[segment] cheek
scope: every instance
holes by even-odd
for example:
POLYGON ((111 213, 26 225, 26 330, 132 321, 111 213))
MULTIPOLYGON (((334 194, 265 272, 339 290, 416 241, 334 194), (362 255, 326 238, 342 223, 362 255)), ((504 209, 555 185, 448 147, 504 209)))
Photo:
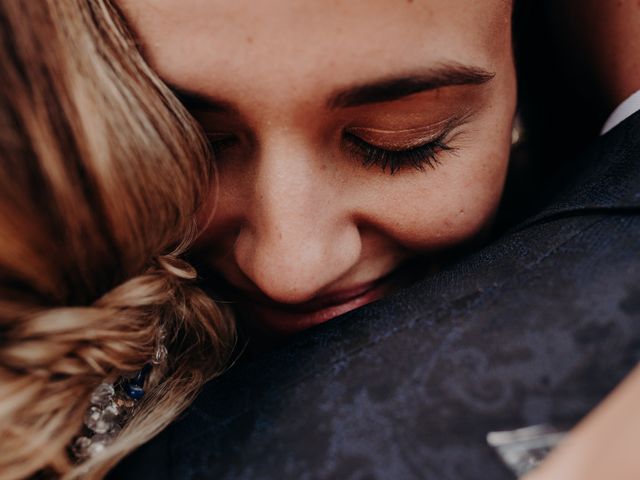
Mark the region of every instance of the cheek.
POLYGON ((424 178, 405 183, 378 197, 390 199, 390 202, 379 202, 370 210, 378 212, 375 222, 379 228, 405 247, 416 252, 432 251, 449 247, 471 239, 489 227, 498 205, 504 185, 508 155, 508 149, 464 163, 473 167, 443 169, 439 172, 430 170, 416 176, 424 178))

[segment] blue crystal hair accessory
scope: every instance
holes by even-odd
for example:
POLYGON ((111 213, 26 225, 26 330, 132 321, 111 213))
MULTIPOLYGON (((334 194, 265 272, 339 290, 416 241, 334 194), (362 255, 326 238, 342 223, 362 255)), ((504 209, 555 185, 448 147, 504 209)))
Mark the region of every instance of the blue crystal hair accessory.
POLYGON ((108 445, 114 441, 124 424, 131 415, 137 403, 145 395, 144 384, 152 368, 162 365, 166 361, 167 351, 164 342, 167 333, 162 328, 157 336, 156 349, 150 363, 146 364, 143 368, 132 376, 119 378, 115 383, 101 383, 92 393, 90 399, 90 405, 84 417, 84 430, 83 435, 76 438, 71 447, 72 455, 79 463, 103 452, 108 445))

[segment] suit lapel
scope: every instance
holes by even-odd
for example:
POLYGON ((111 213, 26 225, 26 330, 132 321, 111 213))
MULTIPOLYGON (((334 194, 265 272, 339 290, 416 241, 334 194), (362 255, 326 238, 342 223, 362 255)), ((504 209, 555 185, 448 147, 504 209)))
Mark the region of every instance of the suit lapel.
POLYGON ((608 211, 624 213, 625 211, 636 212, 640 210, 640 141, 640 111, 630 117, 624 122, 597 140, 584 156, 584 171, 548 206, 516 227, 516 230, 521 230, 535 224, 567 216, 586 215, 608 211))

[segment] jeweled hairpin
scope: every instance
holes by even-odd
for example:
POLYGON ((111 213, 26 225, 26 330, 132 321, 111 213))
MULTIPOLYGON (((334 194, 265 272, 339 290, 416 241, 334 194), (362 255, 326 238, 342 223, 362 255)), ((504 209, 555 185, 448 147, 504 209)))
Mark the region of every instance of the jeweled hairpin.
POLYGON ((92 393, 90 399, 90 406, 85 414, 83 435, 76 438, 71 447, 71 451, 75 459, 80 462, 99 454, 110 444, 114 441, 124 424, 130 416, 137 403, 144 395, 144 383, 153 366, 159 366, 166 360, 167 350, 164 344, 165 333, 162 328, 157 337, 156 348, 152 360, 133 376, 129 377, 121 377, 114 383, 101 383, 92 393))

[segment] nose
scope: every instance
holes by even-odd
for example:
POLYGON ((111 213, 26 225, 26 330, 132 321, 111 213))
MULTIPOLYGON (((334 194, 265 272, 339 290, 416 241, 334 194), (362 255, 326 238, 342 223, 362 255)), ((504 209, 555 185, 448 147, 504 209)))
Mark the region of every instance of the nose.
POLYGON ((313 150, 295 139, 281 138, 263 146, 253 165, 252 185, 250 199, 244 199, 244 216, 234 249, 237 265, 263 294, 280 303, 295 304, 309 300, 318 294, 327 293, 357 263, 361 248, 360 235, 356 224, 351 220, 348 197, 341 194, 338 173, 313 155, 313 150))

